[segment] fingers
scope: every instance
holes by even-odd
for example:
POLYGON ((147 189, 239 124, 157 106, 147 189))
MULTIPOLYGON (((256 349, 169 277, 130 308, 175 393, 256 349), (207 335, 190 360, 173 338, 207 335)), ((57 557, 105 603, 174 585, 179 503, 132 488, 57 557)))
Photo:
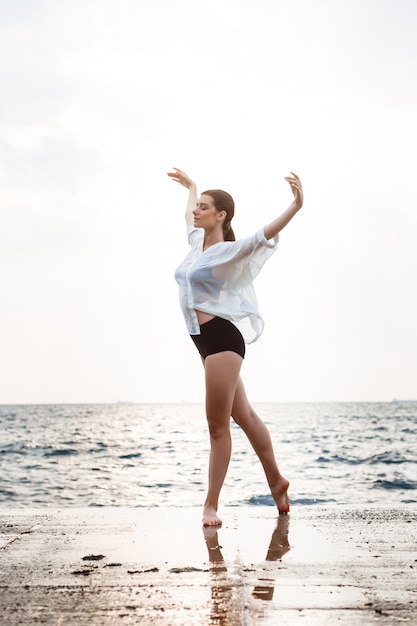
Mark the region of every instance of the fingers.
POLYGON ((169 172, 168 175, 171 176, 176 176, 181 177, 179 176, 188 177, 187 174, 178 168, 173 167, 172 170, 174 170, 173 172, 169 172))
POLYGON ((178 182, 180 182, 188 178, 187 174, 178 168, 172 167, 173 171, 172 172, 168 172, 167 175, 172 179, 178 182))
POLYGON ((290 185, 293 190, 295 188, 301 190, 302 188, 302 184, 300 179, 297 174, 293 173, 295 172, 290 172, 292 176, 287 176, 283 178, 290 184, 290 185))
POLYGON ((284 177, 285 180, 289 182, 299 183, 301 186, 301 182, 299 176, 293 172, 290 172, 292 176, 288 176, 284 177))
POLYGON ((174 167, 172 172, 168 172, 167 175, 174 181, 189 189, 193 186, 193 182, 189 176, 184 172, 178 168, 174 167))
POLYGON ((174 167, 172 172, 168 172, 167 175, 172 178, 177 180, 179 179, 182 172, 177 168, 174 167))

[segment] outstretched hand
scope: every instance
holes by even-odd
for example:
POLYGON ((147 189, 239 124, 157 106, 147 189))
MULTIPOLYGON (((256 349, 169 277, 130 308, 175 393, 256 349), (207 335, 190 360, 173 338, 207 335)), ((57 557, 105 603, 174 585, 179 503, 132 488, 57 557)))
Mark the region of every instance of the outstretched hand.
POLYGON ((285 180, 289 183, 294 196, 294 201, 297 207, 297 208, 301 208, 303 204, 303 193, 302 184, 298 176, 294 172, 290 172, 291 176, 285 177, 285 180))
POLYGON ((183 186, 189 189, 194 185, 194 183, 190 177, 184 172, 181 170, 177 168, 172 168, 173 170, 172 172, 168 172, 168 176, 173 180, 179 183, 183 186))

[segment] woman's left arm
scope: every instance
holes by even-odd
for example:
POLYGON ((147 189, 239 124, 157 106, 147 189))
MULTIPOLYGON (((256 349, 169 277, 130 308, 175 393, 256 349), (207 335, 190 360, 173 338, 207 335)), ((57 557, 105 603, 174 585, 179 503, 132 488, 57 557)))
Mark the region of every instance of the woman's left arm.
POLYGON ((285 177, 285 180, 289 183, 294 196, 294 200, 287 210, 269 224, 264 227, 264 235, 267 240, 272 239, 287 225, 303 205, 303 191, 301 182, 299 178, 295 173, 291 172, 291 176, 285 177))

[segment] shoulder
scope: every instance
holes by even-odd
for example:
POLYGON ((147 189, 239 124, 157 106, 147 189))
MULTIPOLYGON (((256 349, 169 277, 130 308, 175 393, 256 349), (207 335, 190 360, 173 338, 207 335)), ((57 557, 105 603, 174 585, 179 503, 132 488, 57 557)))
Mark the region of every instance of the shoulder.
POLYGON ((196 228, 195 226, 191 225, 190 224, 187 228, 187 235, 188 241, 191 246, 197 245, 201 242, 202 243, 204 239, 204 229, 200 228, 196 228))

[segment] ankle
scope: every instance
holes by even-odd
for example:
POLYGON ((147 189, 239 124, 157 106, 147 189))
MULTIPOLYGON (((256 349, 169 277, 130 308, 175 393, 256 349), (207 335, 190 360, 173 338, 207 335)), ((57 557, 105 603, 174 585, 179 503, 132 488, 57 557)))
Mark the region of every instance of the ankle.
POLYGON ((211 509, 209 510, 213 510, 217 512, 218 506, 218 502, 214 502, 212 501, 206 500, 203 507, 206 510, 211 509))
POLYGON ((269 483, 270 489, 273 490, 279 489, 277 490, 283 491, 288 489, 290 484, 289 482, 283 475, 279 474, 279 475, 274 482, 269 483))

